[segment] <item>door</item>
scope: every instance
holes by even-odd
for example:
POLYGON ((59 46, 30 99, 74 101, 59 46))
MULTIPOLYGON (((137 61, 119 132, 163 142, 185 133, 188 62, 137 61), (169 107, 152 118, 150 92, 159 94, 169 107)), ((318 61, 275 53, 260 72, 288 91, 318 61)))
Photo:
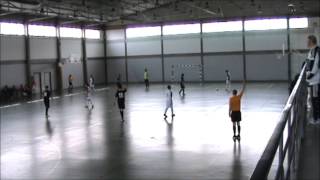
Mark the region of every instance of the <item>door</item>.
POLYGON ((42 87, 41 78, 41 74, 40 72, 36 72, 34 73, 33 74, 34 85, 33 89, 34 87, 34 92, 37 93, 43 92, 42 91, 42 87))
POLYGON ((51 72, 44 72, 43 75, 44 75, 43 80, 43 87, 48 86, 50 91, 52 91, 52 84, 51 80, 52 76, 51 78, 51 72))

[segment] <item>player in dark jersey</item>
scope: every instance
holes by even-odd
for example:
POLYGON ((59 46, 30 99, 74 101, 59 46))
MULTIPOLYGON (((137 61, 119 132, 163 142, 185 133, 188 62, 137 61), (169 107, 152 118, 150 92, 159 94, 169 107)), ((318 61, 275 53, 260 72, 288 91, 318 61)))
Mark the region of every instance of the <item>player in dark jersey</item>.
POLYGON ((180 84, 180 88, 179 95, 183 94, 181 95, 184 96, 185 96, 185 84, 184 75, 182 72, 181 77, 180 84))
POLYGON ((125 94, 127 90, 125 89, 127 88, 122 88, 122 87, 121 83, 118 87, 117 91, 115 95, 116 99, 117 97, 118 105, 120 112, 122 120, 123 121, 124 121, 123 112, 125 108, 125 94))
POLYGON ((46 110, 45 109, 45 114, 48 118, 49 114, 48 116, 48 112, 50 105, 50 101, 51 93, 48 86, 45 86, 45 91, 43 93, 43 97, 44 103, 46 110))

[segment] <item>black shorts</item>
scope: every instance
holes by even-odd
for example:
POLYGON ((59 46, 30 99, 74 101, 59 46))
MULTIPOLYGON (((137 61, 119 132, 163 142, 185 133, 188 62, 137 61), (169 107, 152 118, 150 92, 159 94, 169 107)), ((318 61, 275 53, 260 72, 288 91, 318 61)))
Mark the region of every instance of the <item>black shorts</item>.
POLYGON ((143 81, 147 84, 149 84, 149 80, 147 79, 146 79, 143 81))
POLYGON ((125 109, 125 101, 121 99, 119 100, 118 101, 118 105, 119 109, 125 109))
POLYGON ((73 86, 73 83, 71 82, 69 82, 69 86, 73 86))
POLYGON ((46 101, 44 101, 44 103, 45 107, 49 108, 50 106, 50 102, 46 101))
POLYGON ((240 122, 241 120, 241 112, 239 111, 232 111, 231 114, 231 118, 232 122, 240 122))

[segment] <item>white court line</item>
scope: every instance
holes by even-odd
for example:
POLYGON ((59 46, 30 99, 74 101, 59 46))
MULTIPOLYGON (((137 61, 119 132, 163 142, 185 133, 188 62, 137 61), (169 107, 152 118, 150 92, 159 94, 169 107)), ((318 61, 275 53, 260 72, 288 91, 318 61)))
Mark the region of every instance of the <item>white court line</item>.
MULTIPOLYGON (((82 94, 85 92, 79 92, 77 93, 69 94, 62 96, 58 96, 52 97, 53 100, 58 99, 62 97, 68 97, 82 94)), ((3 106, 1 106, 0 109, 13 107, 21 105, 21 103, 18 103, 9 105, 3 106)), ((28 104, 40 102, 42 101, 42 99, 38 99, 36 100, 26 102, 28 103, 28 104)), ((100 91, 108 90, 111 88, 107 87, 105 88, 96 89, 95 91, 99 92, 100 91)))
POLYGON ((42 101, 42 99, 38 99, 38 100, 29 101, 26 103, 34 103, 42 101))
POLYGON ((5 108, 6 108, 22 105, 19 103, 15 103, 17 104, 13 104, 0 107, 0 109, 5 108))
POLYGON ((65 95, 63 96, 66 97, 78 95, 83 93, 74 93, 65 95))
POLYGON ((104 88, 97 89, 94 91, 98 91, 99 92, 100 91, 109 90, 109 88, 108 87, 104 88))

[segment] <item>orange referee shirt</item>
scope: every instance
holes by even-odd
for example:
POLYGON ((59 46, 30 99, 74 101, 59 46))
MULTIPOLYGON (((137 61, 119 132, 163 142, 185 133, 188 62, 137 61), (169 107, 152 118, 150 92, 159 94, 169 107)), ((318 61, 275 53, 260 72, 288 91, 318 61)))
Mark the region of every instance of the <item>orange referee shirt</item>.
POLYGON ((241 111, 241 99, 243 95, 243 92, 242 92, 238 95, 230 97, 229 103, 231 111, 241 111))

